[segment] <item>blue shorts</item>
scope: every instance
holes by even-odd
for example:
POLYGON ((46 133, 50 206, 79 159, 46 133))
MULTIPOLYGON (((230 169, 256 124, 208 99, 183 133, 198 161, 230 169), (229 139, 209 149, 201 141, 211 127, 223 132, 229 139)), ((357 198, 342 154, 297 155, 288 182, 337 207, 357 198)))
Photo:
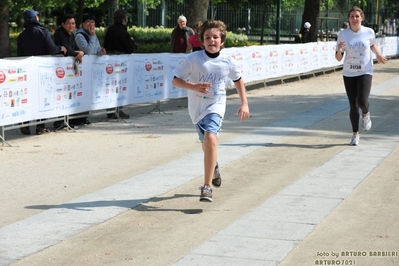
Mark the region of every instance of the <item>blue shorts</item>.
POLYGON ((209 132, 217 136, 218 136, 219 131, 221 130, 222 122, 222 118, 219 114, 213 113, 211 113, 207 115, 195 125, 199 138, 199 139, 202 143, 204 140, 204 136, 205 132, 209 132))

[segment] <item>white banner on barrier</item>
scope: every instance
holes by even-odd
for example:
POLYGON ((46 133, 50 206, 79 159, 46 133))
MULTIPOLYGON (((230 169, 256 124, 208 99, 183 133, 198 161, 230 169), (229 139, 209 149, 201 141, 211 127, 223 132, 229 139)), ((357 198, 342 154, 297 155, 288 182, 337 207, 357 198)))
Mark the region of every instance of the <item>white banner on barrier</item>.
MULTIPOLYGON (((73 57, 39 57, 0 59, 0 126, 14 124, 26 121, 68 115, 86 111, 103 109, 138 103, 152 102, 157 100, 186 97, 188 91, 177 88, 172 85, 173 71, 185 54, 139 54, 95 56, 84 56, 82 65, 75 66, 73 57)), ((247 83, 266 80, 283 76, 300 74, 319 69, 338 66, 343 63, 334 59, 336 42, 321 42, 317 43, 256 46, 223 49, 222 52, 231 55, 237 62, 241 70, 243 80, 247 83)), ((377 38, 377 44, 384 55, 398 55, 399 38, 395 37, 377 38)), ((232 80, 227 80, 227 86, 233 85, 232 80)))

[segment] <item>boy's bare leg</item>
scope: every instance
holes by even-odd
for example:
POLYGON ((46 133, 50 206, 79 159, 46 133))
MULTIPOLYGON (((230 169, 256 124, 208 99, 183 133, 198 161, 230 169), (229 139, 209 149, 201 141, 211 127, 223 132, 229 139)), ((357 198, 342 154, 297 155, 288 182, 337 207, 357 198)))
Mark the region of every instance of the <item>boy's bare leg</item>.
POLYGON ((204 137, 204 141, 202 145, 202 146, 204 153, 204 185, 206 185, 211 186, 212 180, 214 174, 214 170, 216 165, 217 159, 217 136, 211 133, 207 132, 205 132, 204 137))

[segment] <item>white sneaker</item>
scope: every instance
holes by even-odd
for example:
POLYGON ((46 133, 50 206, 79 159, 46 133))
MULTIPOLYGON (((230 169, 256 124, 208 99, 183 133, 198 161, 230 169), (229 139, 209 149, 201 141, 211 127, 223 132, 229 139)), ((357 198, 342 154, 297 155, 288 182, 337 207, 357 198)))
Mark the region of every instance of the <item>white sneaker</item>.
POLYGON ((371 129, 372 123, 370 117, 370 112, 369 112, 364 116, 363 114, 362 123, 363 130, 367 131, 371 129))
POLYGON ((350 144, 350 145, 354 146, 358 145, 360 137, 359 134, 353 134, 350 144))

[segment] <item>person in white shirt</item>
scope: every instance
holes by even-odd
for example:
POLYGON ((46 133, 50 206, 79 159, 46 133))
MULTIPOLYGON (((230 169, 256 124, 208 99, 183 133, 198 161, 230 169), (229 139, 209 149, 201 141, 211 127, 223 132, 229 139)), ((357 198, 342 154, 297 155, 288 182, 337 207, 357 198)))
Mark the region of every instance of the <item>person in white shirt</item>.
POLYGON ((201 192, 200 201, 212 202, 212 193, 211 184, 215 187, 221 186, 221 179, 217 159, 217 137, 220 130, 226 107, 226 96, 225 81, 228 76, 234 82, 236 89, 241 100, 241 104, 236 113, 241 120, 247 119, 250 115, 248 103, 246 96, 244 81, 241 77, 241 73, 234 61, 230 56, 220 53, 226 38, 226 26, 222 21, 216 20, 205 20, 201 26, 199 32, 200 39, 203 44, 204 50, 199 51, 187 55, 173 71, 174 76, 173 85, 188 90, 188 104, 189 114, 201 141, 204 154, 204 184, 201 188, 201 192))
POLYGON ((369 97, 371 89, 373 70, 373 64, 372 51, 376 56, 378 62, 383 63, 387 61, 386 57, 381 54, 376 43, 375 34, 373 29, 366 27, 361 24, 364 19, 364 13, 359 7, 353 7, 348 14, 348 19, 351 27, 339 32, 337 40, 335 58, 340 61, 345 57, 343 65, 343 77, 346 93, 349 101, 350 109, 349 115, 353 133, 350 145, 357 145, 359 142, 359 122, 360 118, 359 107, 362 112, 362 126, 365 131, 370 130, 372 123, 370 118, 369 105, 369 97))

